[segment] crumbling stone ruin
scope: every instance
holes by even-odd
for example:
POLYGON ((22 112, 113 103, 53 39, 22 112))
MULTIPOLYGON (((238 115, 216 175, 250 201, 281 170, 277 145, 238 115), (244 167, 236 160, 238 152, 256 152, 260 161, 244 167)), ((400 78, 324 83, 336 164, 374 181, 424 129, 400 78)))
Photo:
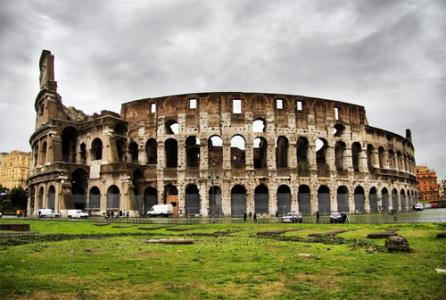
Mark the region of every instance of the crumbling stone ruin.
POLYGON ((151 205, 159 203, 172 203, 176 214, 183 216, 242 216, 245 212, 260 215, 282 215, 290 211, 298 211, 304 214, 327 214, 331 211, 368 212, 409 209, 417 198, 414 152, 410 130, 406 131, 406 137, 368 125, 364 107, 343 102, 303 96, 261 93, 224 92, 188 94, 144 99, 123 103, 120 114, 108 111, 89 116, 74 108, 65 108, 58 93, 54 73, 54 56, 45 49, 40 58, 40 90, 35 101, 36 129, 30 139, 32 150, 32 165, 29 182, 29 213, 36 214, 38 208, 52 208, 61 212, 72 208, 87 209, 93 214, 101 215, 111 211, 120 211, 133 216, 143 215, 151 205))

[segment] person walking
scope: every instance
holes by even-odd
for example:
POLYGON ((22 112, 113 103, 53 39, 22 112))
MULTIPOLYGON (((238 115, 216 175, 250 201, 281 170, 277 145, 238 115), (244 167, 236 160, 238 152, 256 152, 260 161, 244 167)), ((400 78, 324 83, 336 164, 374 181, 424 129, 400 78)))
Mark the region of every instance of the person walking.
POLYGON ((255 211, 253 217, 254 223, 257 223, 257 215, 255 211))
POLYGON ((320 214, 318 210, 316 213, 316 222, 319 223, 320 221, 320 214))

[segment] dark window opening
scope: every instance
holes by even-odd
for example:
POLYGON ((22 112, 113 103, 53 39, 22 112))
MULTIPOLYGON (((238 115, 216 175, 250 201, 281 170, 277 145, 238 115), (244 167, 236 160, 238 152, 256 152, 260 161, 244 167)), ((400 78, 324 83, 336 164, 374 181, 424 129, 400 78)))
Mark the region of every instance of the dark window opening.
POLYGON ((187 167, 195 168, 199 167, 200 159, 200 142, 198 138, 194 136, 191 136, 186 139, 186 157, 187 167))
POLYGON ((138 144, 135 142, 131 142, 129 145, 129 149, 131 161, 133 163, 138 163, 138 144))
POLYGON ((245 166, 245 141, 243 137, 239 135, 237 135, 231 138, 231 166, 237 168, 241 168, 245 166))
POLYGON ((214 167, 219 167, 222 165, 223 159, 223 140, 218 136, 212 136, 208 141, 208 160, 209 166, 214 167))
POLYGON ((284 168, 288 167, 288 151, 289 143, 287 138, 283 136, 281 136, 277 139, 276 154, 276 167, 279 168, 284 168))
POLYGON ((93 160, 100 160, 102 159, 102 155, 103 145, 101 139, 97 138, 95 138, 92 143, 92 156, 93 160))
POLYGON ((169 139, 164 142, 165 147, 165 151, 166 167, 169 168, 176 168, 178 165, 178 150, 177 141, 174 139, 169 139))
POLYGON ((157 164, 157 143, 155 139, 151 138, 146 143, 146 147, 145 145, 147 160, 147 164, 157 164))
POLYGON ((258 137, 254 140, 253 146, 254 162, 254 168, 259 168, 257 169, 266 168, 267 166, 267 142, 264 138, 258 137))

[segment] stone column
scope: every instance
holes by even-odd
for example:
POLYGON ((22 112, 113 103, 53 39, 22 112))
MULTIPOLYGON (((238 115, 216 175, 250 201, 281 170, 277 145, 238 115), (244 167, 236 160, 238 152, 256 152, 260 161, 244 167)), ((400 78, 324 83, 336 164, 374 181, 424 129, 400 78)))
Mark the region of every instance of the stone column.
POLYGON ((293 141, 293 144, 289 139, 288 154, 288 166, 291 170, 295 170, 297 167, 297 154, 296 141, 293 141))
POLYGON ((208 213, 209 203, 209 195, 207 191, 209 190, 212 185, 212 182, 210 181, 204 181, 199 184, 200 204, 200 210, 201 216, 206 217, 210 216, 209 215, 208 213))

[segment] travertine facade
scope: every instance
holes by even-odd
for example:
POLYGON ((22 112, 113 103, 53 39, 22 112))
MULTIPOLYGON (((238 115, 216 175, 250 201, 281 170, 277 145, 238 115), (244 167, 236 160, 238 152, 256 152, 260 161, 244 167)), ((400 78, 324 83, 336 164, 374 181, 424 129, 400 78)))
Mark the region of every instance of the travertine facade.
POLYGON ((18 187, 27 188, 27 180, 29 175, 30 163, 30 153, 15 150, 9 153, 1 153, 0 158, 0 185, 6 188, 10 189, 18 187))
POLYGON ((442 199, 439 189, 440 187, 437 181, 437 175, 435 171, 430 169, 426 166, 416 166, 416 174, 418 182, 419 200, 426 202, 431 202, 436 201, 442 199))
POLYGON ((364 107, 337 101, 291 95, 233 92, 188 94, 138 100, 122 104, 121 114, 104 111, 99 115, 87 116, 75 109, 63 107, 54 76, 54 58, 49 51, 43 51, 40 62, 40 74, 41 90, 36 99, 36 130, 30 140, 33 151, 33 159, 30 182, 30 200, 29 209, 35 212, 38 207, 54 207, 57 211, 73 207, 86 208, 99 215, 107 210, 127 211, 135 217, 155 203, 173 203, 179 215, 196 216, 241 216, 244 212, 268 215, 282 214, 293 210, 308 214, 318 211, 325 214, 335 210, 355 212, 364 212, 393 209, 405 210, 412 206, 416 198, 416 187, 414 152, 409 129, 405 137, 368 125, 364 107))

